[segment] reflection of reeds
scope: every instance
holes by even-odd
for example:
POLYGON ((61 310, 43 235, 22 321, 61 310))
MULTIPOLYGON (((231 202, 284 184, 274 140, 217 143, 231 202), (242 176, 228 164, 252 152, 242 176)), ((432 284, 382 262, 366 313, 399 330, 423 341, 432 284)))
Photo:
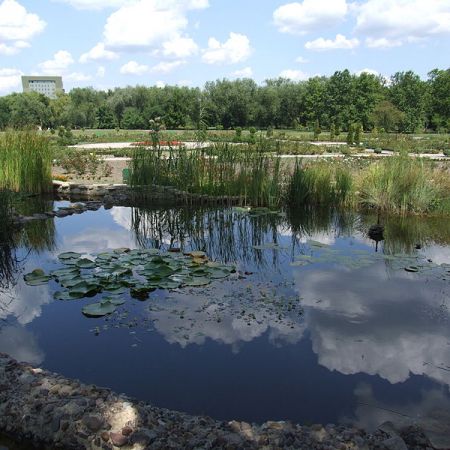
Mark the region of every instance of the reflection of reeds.
POLYGON ((0 135, 0 189, 7 189, 18 192, 37 193, 47 192, 51 190, 51 173, 52 153, 48 139, 36 132, 30 130, 28 131, 8 131, 0 135))
POLYGON ((17 260, 14 247, 14 225, 12 221, 12 215, 13 211, 12 202, 12 195, 9 191, 0 191, 0 287, 6 287, 12 280, 17 269, 17 260))

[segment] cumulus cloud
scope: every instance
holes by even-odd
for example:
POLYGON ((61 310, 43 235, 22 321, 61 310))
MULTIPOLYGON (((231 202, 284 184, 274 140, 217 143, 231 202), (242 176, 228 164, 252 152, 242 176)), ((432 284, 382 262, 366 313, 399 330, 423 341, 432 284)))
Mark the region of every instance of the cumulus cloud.
POLYGON ((103 43, 99 43, 92 48, 92 49, 85 53, 81 55, 79 61, 82 63, 86 63, 91 61, 108 60, 113 60, 118 58, 118 54, 109 50, 105 49, 105 45, 103 43))
POLYGON ((208 48, 203 51, 202 60, 208 64, 233 64, 242 62, 248 59, 252 51, 250 41, 246 35, 230 32, 228 40, 223 43, 221 43, 216 39, 212 37, 208 40, 208 48))
POLYGON ((402 45, 409 42, 414 42, 434 36, 450 34, 450 2, 438 0, 369 0, 355 7, 356 13, 356 32, 367 37, 367 45, 372 48, 381 47, 390 47, 402 45))
POLYGON ((198 46, 192 38, 186 37, 176 36, 171 40, 163 43, 161 51, 157 51, 156 55, 157 54, 161 54, 166 57, 185 58, 194 55, 198 52, 198 46))
POLYGON ((321 51, 341 49, 350 50, 355 48, 359 46, 360 42, 357 38, 348 39, 343 35, 337 34, 334 40, 330 39, 319 38, 312 41, 306 42, 305 47, 306 49, 316 51, 321 51))
POLYGON ((151 72, 160 73, 168 73, 181 66, 185 64, 187 62, 183 60, 177 60, 179 61, 175 61, 167 62, 163 61, 157 64, 151 68, 151 72))
POLYGON ((142 75, 147 72, 149 71, 149 66, 142 64, 140 64, 135 61, 129 61, 129 62, 125 64, 120 68, 120 72, 121 74, 142 75))
POLYGON ((305 0, 302 2, 296 2, 285 4, 276 9, 273 14, 273 18, 275 25, 281 33, 285 33, 302 35, 314 31, 332 26, 342 21, 345 17, 348 11, 348 6, 345 0, 305 0))
POLYGON ((99 66, 97 70, 96 75, 97 77, 102 78, 105 76, 106 70, 104 66, 99 66))
POLYGON ((251 78, 253 74, 252 68, 250 67, 245 67, 245 68, 234 71, 231 75, 234 77, 239 78, 251 78))
POLYGON ((309 76, 308 74, 302 71, 293 69, 287 69, 280 72, 279 76, 282 78, 291 79, 289 80, 298 81, 306 80, 310 77, 309 76))
POLYGON ((108 17, 104 30, 105 43, 108 48, 120 50, 140 50, 159 49, 162 43, 166 43, 166 47, 162 49, 171 55, 177 52, 170 43, 176 40, 185 39, 181 42, 184 48, 182 52, 192 52, 194 48, 193 41, 186 41, 187 37, 180 37, 188 24, 186 14, 187 10, 207 8, 208 4, 206 0, 155 0, 151 1, 145 0, 129 1, 108 17))
POLYGON ((74 63, 74 60, 70 52, 64 50, 60 50, 54 54, 53 58, 49 60, 43 62, 38 65, 42 73, 52 75, 62 75, 66 71, 68 67, 74 63))
POLYGON ((66 75, 65 74, 65 79, 69 81, 80 82, 84 81, 88 81, 92 79, 92 76, 81 72, 73 72, 66 75))
POLYGON ((78 9, 88 9, 95 10, 107 8, 116 8, 126 4, 130 0, 52 0, 61 3, 66 3, 78 9))
POLYGON ((4 68, 0 70, 0 92, 4 92, 13 90, 21 85, 21 76, 24 74, 20 70, 12 68, 4 68))
POLYGON ((30 13, 18 2, 14 0, 4 0, 0 5, 0 54, 11 55, 18 53, 21 49, 29 46, 28 41, 44 30, 46 23, 36 14, 30 13))

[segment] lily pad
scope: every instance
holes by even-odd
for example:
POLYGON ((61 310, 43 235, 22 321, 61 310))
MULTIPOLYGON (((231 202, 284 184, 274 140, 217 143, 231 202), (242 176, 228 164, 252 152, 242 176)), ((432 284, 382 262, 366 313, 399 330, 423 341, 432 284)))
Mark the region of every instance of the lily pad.
POLYGON ((89 317, 101 317, 112 313, 116 310, 118 305, 112 302, 108 298, 98 303, 94 303, 86 306, 82 308, 82 313, 89 317))
POLYGON ((61 260, 78 259, 82 256, 80 253, 72 252, 64 252, 66 253, 62 253, 57 257, 61 260))
POLYGON ((29 273, 25 275, 24 274, 24 279, 27 285, 33 286, 44 285, 42 284, 47 284, 51 277, 45 274, 45 272, 41 269, 36 269, 29 273))
POLYGON ((80 267, 78 268, 87 269, 93 268, 96 266, 95 262, 91 260, 86 258, 81 258, 83 259, 79 259, 76 263, 76 266, 80 267))

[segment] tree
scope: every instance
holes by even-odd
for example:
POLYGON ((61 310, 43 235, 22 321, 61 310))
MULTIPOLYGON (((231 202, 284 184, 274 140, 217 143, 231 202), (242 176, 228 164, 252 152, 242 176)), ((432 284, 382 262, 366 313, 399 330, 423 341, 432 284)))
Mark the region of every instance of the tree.
POLYGON ((434 129, 438 130, 442 129, 450 131, 450 69, 442 70, 435 69, 428 74, 429 78, 428 85, 429 83, 429 122, 434 129))
POLYGON ((104 129, 113 129, 115 126, 114 114, 109 106, 105 104, 106 105, 103 105, 98 108, 96 116, 97 120, 97 128, 104 129))
POLYGON ((389 96, 394 106, 404 113, 404 117, 400 125, 400 131, 411 133, 424 126, 425 122, 425 110, 427 98, 427 84, 417 75, 411 71, 406 72, 397 72, 391 79, 391 86, 389 89, 389 96))
POLYGON ((405 114, 395 107, 391 102, 387 101, 382 101, 375 107, 373 112, 371 116, 371 122, 376 126, 374 127, 383 128, 386 132, 393 131, 398 131, 402 124, 405 118, 405 114))
POLYGON ((347 140, 347 144, 349 145, 353 145, 354 141, 354 134, 353 125, 349 125, 348 129, 347 140))
POLYGON ((320 124, 318 120, 316 120, 314 126, 314 132, 313 130, 314 136, 314 140, 318 140, 321 133, 321 129, 320 124))

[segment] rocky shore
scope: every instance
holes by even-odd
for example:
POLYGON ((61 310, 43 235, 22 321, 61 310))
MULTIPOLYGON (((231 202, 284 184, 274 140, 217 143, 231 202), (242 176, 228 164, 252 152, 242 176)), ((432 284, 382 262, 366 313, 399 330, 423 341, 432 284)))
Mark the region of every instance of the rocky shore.
POLYGON ((384 423, 372 434, 352 427, 329 425, 302 426, 288 422, 269 422, 259 425, 236 421, 226 422, 217 421, 207 417, 194 416, 156 407, 93 385, 87 385, 41 369, 17 362, 5 354, 0 354, 0 433, 26 444, 26 448, 63 449, 166 449, 315 449, 331 450, 336 449, 381 449, 393 450, 442 448, 433 446, 420 429, 411 426, 398 430, 389 422, 384 423))

